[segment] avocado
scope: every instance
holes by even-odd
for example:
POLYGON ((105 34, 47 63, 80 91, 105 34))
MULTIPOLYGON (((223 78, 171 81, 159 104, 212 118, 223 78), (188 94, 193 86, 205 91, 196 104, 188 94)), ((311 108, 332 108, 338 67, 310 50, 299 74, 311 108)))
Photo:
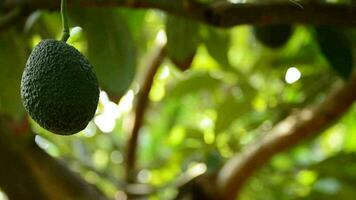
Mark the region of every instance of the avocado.
POLYGON ((286 44, 293 33, 293 26, 289 24, 275 24, 277 25, 258 26, 254 26, 253 29, 253 33, 256 39, 261 43, 266 46, 270 48, 279 48, 286 44))
POLYGON ((51 39, 47 39, 41 41, 33 50, 28 59, 22 76, 21 85, 21 95, 24 107, 31 117, 42 127, 56 134, 65 135, 70 135, 78 132, 84 129, 93 117, 97 107, 99 96, 99 90, 98 81, 91 65, 87 59, 77 50, 64 42, 51 39))

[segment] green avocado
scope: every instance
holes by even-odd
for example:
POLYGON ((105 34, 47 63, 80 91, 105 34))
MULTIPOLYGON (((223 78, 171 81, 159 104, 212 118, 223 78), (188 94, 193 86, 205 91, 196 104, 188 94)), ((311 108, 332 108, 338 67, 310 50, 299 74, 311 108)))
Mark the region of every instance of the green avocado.
POLYGON ((258 26, 254 26, 253 29, 253 33, 256 39, 261 43, 266 46, 270 48, 277 48, 281 47, 288 42, 289 38, 292 36, 293 32, 293 26, 289 24, 275 24, 277 25, 258 26))
POLYGON ((21 84, 21 95, 24 107, 32 118, 42 127, 56 134, 65 135, 70 135, 78 132, 84 129, 95 114, 99 97, 99 90, 98 81, 91 65, 87 59, 77 50, 64 42, 51 39, 47 39, 41 41, 33 50, 27 61, 22 77, 21 84))

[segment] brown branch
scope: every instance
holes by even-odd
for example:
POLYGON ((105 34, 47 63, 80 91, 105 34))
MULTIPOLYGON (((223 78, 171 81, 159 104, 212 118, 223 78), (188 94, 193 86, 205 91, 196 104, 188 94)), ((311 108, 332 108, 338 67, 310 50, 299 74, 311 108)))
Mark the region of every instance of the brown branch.
POLYGON ((69 170, 64 163, 59 162, 44 152, 44 151, 33 144, 30 148, 25 155, 25 159, 28 165, 40 188, 43 190, 47 197, 46 199, 57 200, 65 199, 76 200, 106 200, 107 198, 95 186, 88 183, 77 174, 69 170))
POLYGON ((133 127, 131 134, 131 137, 129 141, 127 153, 126 168, 126 173, 127 179, 130 183, 132 178, 132 173, 135 168, 136 154, 137 146, 139 131, 142 125, 146 108, 148 103, 148 98, 150 90, 152 86, 154 77, 159 67, 163 61, 165 56, 165 47, 160 46, 155 53, 149 65, 139 92, 138 94, 133 127))
MULTIPOLYGON (((11 138, 16 134, 17 135, 16 127, 21 127, 22 125, 11 123, 10 121, 6 120, 4 116, 1 116, 0 121, 0 185, 1 188, 11 200, 18 200, 27 199, 32 200, 36 199, 43 200, 45 199, 45 195, 41 188, 36 184, 35 177, 28 171, 30 171, 28 166, 24 160, 24 156, 22 150, 23 146, 21 144, 22 142, 20 134, 17 143, 11 138)), ((26 132, 23 134, 27 134, 26 132)))
MULTIPOLYGON (((218 1, 214 3, 206 4, 201 3, 191 0, 140 0, 74 0, 67 3, 83 7, 109 7, 122 6, 134 8, 153 8, 157 9, 180 16, 190 18, 216 26, 223 27, 230 27, 242 24, 264 24, 287 23, 301 23, 312 24, 335 25, 341 25, 356 26, 356 5, 340 4, 319 4, 311 2, 307 2, 297 5, 291 2, 286 2, 266 4, 235 4, 224 1, 218 1)), ((24 0, 20 1, 14 0, 9 0, 3 5, 7 8, 12 8, 18 6, 19 2, 23 4, 30 10, 45 9, 59 9, 59 1, 37 0, 24 0)))
POLYGON ((86 182, 77 174, 72 172, 63 164, 50 156, 37 146, 34 142, 34 135, 29 128, 27 119, 20 123, 14 121, 3 116, 0 116, 0 186, 11 200, 21 200, 25 199, 30 200, 60 200, 64 199, 71 200, 103 200, 107 199, 96 187, 86 182))
POLYGON ((236 196, 241 188, 248 178, 252 176, 254 172, 260 168, 269 161, 272 156, 289 148, 295 145, 299 142, 309 137, 318 135, 322 131, 330 126, 344 114, 350 107, 356 99, 356 74, 350 81, 342 85, 338 84, 326 99, 319 105, 310 109, 304 109, 299 112, 288 117, 277 125, 261 139, 254 144, 247 147, 239 154, 229 160, 220 171, 217 178, 217 185, 220 191, 220 194, 227 200, 233 200, 236 196))

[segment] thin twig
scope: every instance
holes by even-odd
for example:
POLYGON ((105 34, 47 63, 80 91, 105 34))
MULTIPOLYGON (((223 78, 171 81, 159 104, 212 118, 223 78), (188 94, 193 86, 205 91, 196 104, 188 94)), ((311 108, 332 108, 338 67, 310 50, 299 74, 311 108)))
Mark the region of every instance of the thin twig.
POLYGON ((61 0, 61 14, 63 29, 62 34, 61 41, 66 42, 70 36, 69 25, 68 26, 67 11, 67 0, 61 0))
POLYGON ((135 116, 133 128, 131 133, 131 137, 129 141, 126 160, 126 177, 129 183, 132 181, 132 172, 134 171, 136 162, 136 154, 139 132, 142 125, 144 117, 148 102, 148 98, 150 90, 152 86, 154 77, 159 67, 163 61, 165 57, 165 46, 159 47, 148 67, 148 71, 145 75, 142 85, 137 97, 137 103, 135 111, 135 116))

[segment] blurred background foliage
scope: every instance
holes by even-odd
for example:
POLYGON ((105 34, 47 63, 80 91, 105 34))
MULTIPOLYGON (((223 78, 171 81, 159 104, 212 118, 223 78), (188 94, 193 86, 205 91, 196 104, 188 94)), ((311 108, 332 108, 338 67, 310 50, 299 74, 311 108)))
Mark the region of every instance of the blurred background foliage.
MULTIPOLYGON (((168 15, 156 10, 136 10, 121 8, 117 9, 70 9, 71 36, 68 42, 86 55, 95 67, 101 86, 100 102, 95 117, 85 130, 75 136, 63 137, 48 133, 33 122, 32 126, 36 134, 36 143, 51 155, 66 162, 72 169, 80 173, 86 180, 99 186, 105 193, 118 199, 125 199, 123 192, 116 190, 124 185, 124 151, 132 123, 136 95, 152 51, 158 44, 167 42, 167 56, 156 75, 149 95, 150 103, 140 135, 138 149, 138 165, 137 182, 154 186, 150 199, 168 199, 177 194, 177 185, 186 175, 196 176, 207 171, 215 171, 232 155, 257 140, 277 123, 296 109, 320 102, 331 84, 341 77, 347 78, 352 69, 352 50, 356 47, 354 30, 329 27, 316 27, 293 24, 288 37, 285 42, 272 48, 264 45, 255 37, 256 27, 245 25, 227 29, 220 29, 186 19, 168 15), (340 61, 332 57, 336 54, 342 54, 345 58, 340 61), (339 42, 348 38, 348 42, 339 42)), ((310 139, 286 152, 279 154, 250 180, 240 195, 243 200, 309 199, 313 200, 330 199, 354 200, 356 195, 356 107, 353 107, 341 120, 316 138, 310 139)), ((20 79, 27 55, 42 38, 60 38, 61 22, 59 12, 36 11, 22 24, 0 33, 0 112, 19 118, 23 113, 19 93, 20 79)), ((6 199, 5 194, 1 194, 0 199, 6 199)))

